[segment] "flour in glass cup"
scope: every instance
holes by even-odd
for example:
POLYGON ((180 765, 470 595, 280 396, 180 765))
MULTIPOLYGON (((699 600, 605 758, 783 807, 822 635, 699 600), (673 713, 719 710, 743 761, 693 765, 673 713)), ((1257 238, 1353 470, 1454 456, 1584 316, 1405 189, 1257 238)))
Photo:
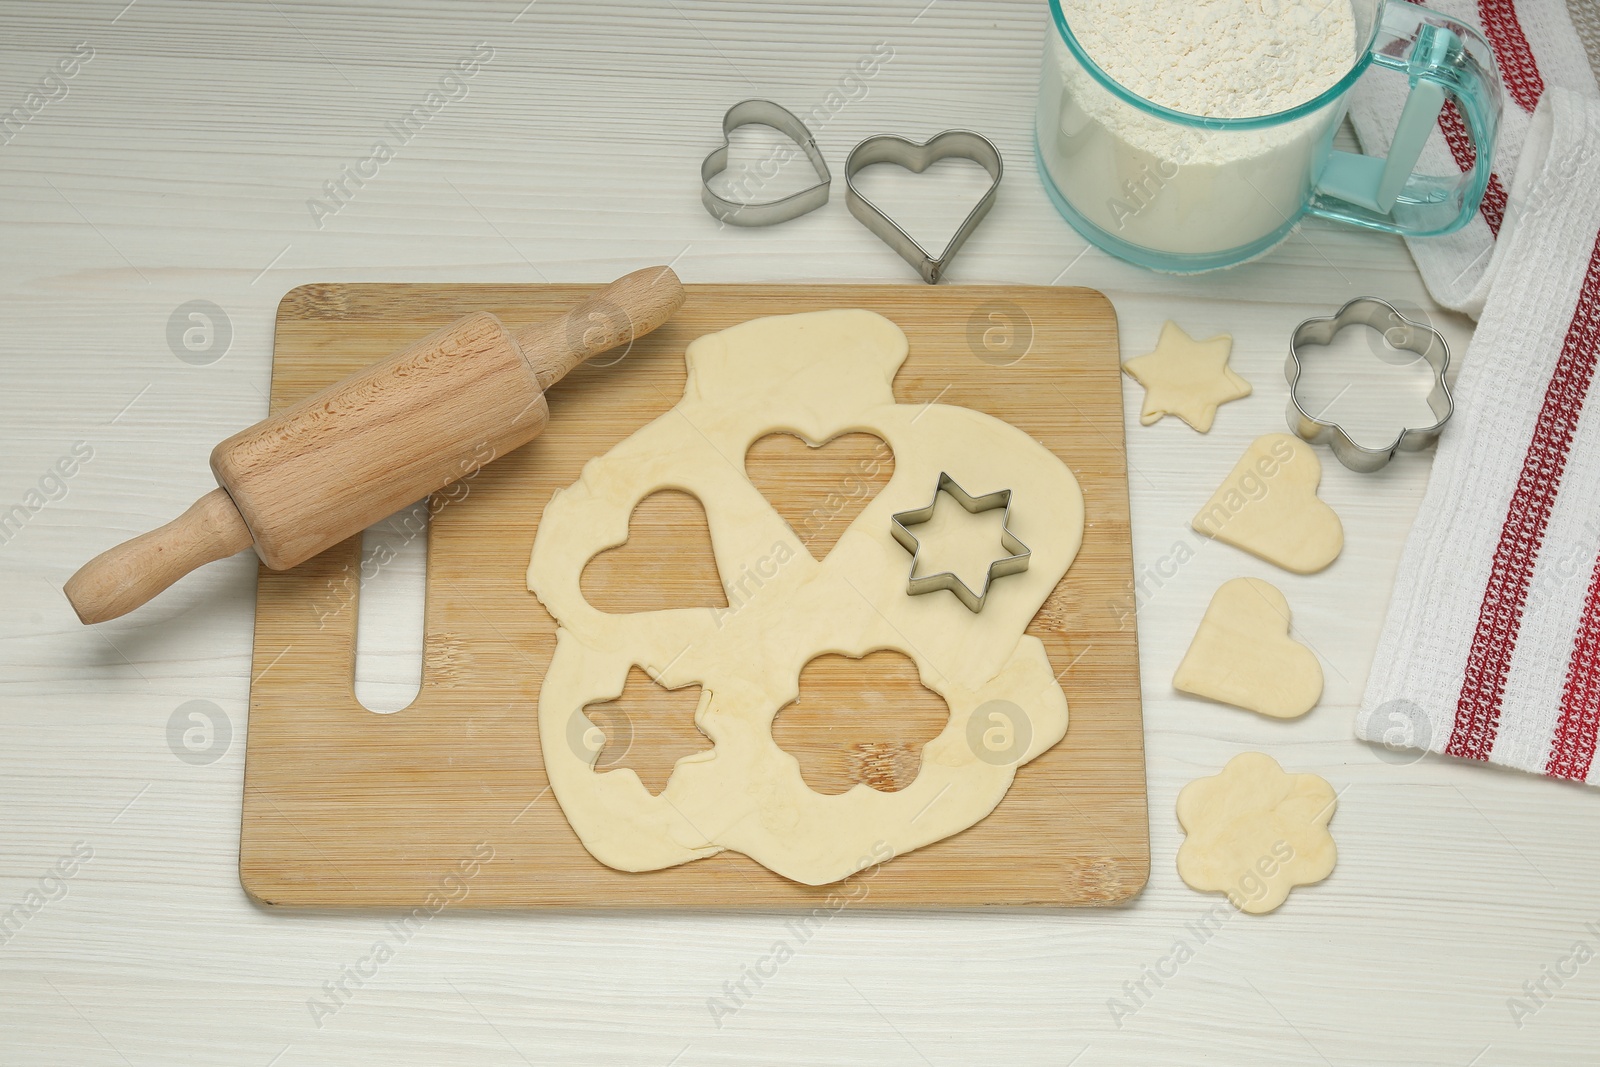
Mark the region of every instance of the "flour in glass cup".
POLYGON ((1202 116, 1232 118, 1275 114, 1310 100, 1337 82, 1354 60, 1354 15, 1348 0, 1157 0, 1134 5, 1116 0, 1063 0, 1062 7, 1068 23, 1092 60, 1120 84, 1148 100, 1174 110, 1202 116))
MULTIPOLYGON (((1091 77, 1052 28, 1046 50, 1038 132, 1042 164, 1072 207, 1090 222, 1124 241, 1161 252, 1207 254, 1238 248, 1285 228, 1300 211, 1332 128, 1343 116, 1342 99, 1296 119, 1246 130, 1206 128, 1159 118, 1117 98, 1091 77)), ((1110 78, 1137 96, 1187 115, 1226 119, 1273 115, 1306 103, 1336 84, 1357 60, 1357 24, 1350 0, 1061 0, 1062 14, 1081 47, 1110 78)))

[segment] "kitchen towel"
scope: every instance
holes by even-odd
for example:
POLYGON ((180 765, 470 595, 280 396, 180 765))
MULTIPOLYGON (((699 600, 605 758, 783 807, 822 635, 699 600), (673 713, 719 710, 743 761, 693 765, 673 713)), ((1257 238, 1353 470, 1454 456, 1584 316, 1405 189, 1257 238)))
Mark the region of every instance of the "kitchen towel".
MULTIPOLYGON (((1436 299, 1480 319, 1456 387, 1456 416, 1441 440, 1421 507, 1403 552, 1395 588, 1356 726, 1358 737, 1600 785, 1596 747, 1600 724, 1600 386, 1594 383, 1600 347, 1600 95, 1579 33, 1560 0, 1479 0, 1477 5, 1433 0, 1440 9, 1480 24, 1493 44, 1506 88, 1505 115, 1491 190, 1471 225, 1452 237, 1410 242, 1421 273, 1436 299)), ((1369 94, 1351 111, 1367 150, 1381 151, 1382 132, 1370 123, 1384 110, 1369 94)), ((1449 127, 1460 119, 1446 113, 1433 162, 1466 166, 1449 127)))

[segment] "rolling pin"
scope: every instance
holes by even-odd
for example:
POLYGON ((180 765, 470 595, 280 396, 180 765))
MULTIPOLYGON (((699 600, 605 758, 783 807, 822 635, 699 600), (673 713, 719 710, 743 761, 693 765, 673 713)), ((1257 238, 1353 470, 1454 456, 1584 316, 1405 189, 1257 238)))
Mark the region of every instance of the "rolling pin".
POLYGON ((544 392, 585 359, 651 332, 680 308, 685 296, 675 272, 663 266, 633 272, 592 295, 557 319, 533 323, 514 334, 495 315, 474 313, 222 442, 212 451, 210 464, 219 485, 172 522, 115 547, 88 562, 66 583, 65 592, 82 623, 91 624, 116 618, 145 603, 191 570, 252 546, 268 569, 289 569, 533 439, 549 420, 544 392))

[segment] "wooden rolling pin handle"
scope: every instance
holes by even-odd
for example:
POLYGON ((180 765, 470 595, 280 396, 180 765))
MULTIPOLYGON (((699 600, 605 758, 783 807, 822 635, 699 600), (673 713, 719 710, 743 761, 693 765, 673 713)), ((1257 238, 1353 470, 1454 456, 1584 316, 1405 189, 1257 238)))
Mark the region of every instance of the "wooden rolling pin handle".
POLYGON ((171 523, 100 554, 70 579, 64 590, 83 623, 117 618, 149 600, 189 571, 253 545, 266 567, 290 568, 425 495, 440 489, 490 460, 522 445, 542 430, 548 413, 541 393, 583 360, 646 335, 667 320, 685 300, 682 286, 670 267, 651 267, 626 275, 585 299, 564 315, 525 328, 512 338, 498 318, 475 314, 223 441, 211 455, 220 486, 171 523))
POLYGON ((669 267, 649 267, 631 273, 606 286, 557 319, 535 323, 520 330, 514 338, 535 372, 541 390, 547 390, 585 359, 628 344, 661 326, 682 305, 685 295, 679 279, 669 267))
POLYGON ((87 625, 115 619, 140 606, 194 569, 249 548, 254 543, 250 532, 225 489, 218 488, 203 496, 177 518, 163 526, 103 552, 76 572, 63 589, 81 621, 87 625))

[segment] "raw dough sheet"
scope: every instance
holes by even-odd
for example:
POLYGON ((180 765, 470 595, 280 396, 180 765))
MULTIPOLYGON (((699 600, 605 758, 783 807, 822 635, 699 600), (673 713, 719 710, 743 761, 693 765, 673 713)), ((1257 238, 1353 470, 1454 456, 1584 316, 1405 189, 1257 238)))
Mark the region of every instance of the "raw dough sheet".
POLYGON ((529 570, 529 586, 561 624, 556 652, 539 693, 540 739, 549 778, 563 810, 591 854, 619 870, 651 871, 735 849, 795 881, 823 885, 968 828, 1000 804, 1018 767, 1059 742, 1067 727, 1067 704, 1041 642, 1023 632, 1079 551, 1084 517, 1082 493, 1066 465, 1022 431, 978 411, 940 404, 895 404, 891 383, 908 350, 904 332, 877 313, 852 308, 754 320, 692 342, 685 396, 677 406, 586 466, 578 481, 552 498, 541 520, 529 570), (805 785, 796 760, 772 741, 770 722, 798 693, 798 674, 808 661, 827 652, 859 657, 881 648, 902 652, 916 663, 922 683, 945 699, 952 713, 944 730, 924 747, 920 773, 908 787, 888 794, 860 784, 840 795, 824 796, 805 785), (742 584, 735 613, 705 607, 607 615, 590 606, 579 590, 580 572, 595 553, 627 540, 629 516, 640 500, 661 488, 690 492, 704 504, 719 573, 726 587, 753 572, 762 581, 742 584), (744 473, 749 444, 772 432, 791 432, 816 445, 849 431, 876 434, 895 452, 894 475, 821 561, 813 559, 744 473), (1033 551, 1028 571, 996 581, 982 614, 971 613, 949 594, 906 595, 910 556, 889 534, 889 514, 926 505, 942 471, 974 494, 1013 489, 1012 531, 1033 551), (653 797, 627 767, 596 774, 594 746, 571 743, 591 729, 582 708, 617 697, 635 664, 667 688, 701 686, 696 722, 716 747, 681 759, 663 791, 653 797))

